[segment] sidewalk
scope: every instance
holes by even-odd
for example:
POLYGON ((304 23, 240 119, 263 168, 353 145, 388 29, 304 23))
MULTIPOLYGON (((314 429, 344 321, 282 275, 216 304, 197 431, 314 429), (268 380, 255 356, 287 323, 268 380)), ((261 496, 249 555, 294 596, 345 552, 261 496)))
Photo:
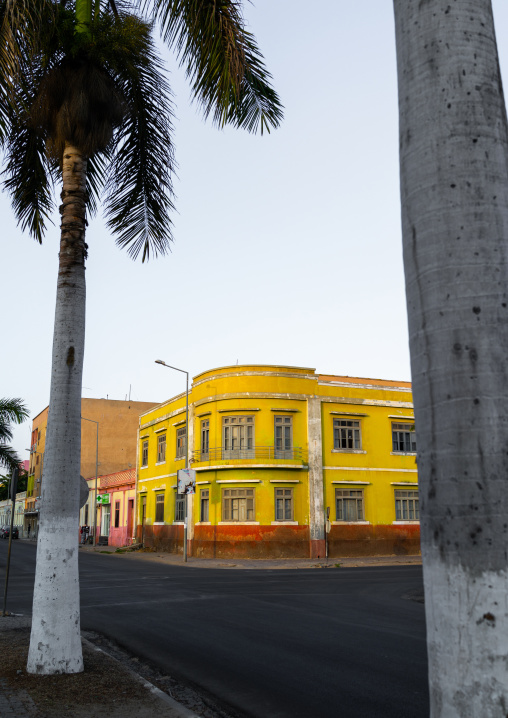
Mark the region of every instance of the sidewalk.
POLYGON ((375 566, 421 565, 422 560, 420 555, 412 556, 397 555, 365 557, 349 557, 312 559, 302 558, 257 559, 237 558, 226 559, 189 557, 185 564, 182 554, 173 554, 151 549, 142 549, 136 550, 126 547, 119 549, 113 546, 102 546, 80 545, 80 552, 91 552, 114 556, 124 560, 139 559, 171 565, 205 569, 210 568, 263 570, 345 568, 375 566))
POLYGON ((197 714, 182 705, 147 681, 123 662, 112 658, 83 637, 83 651, 85 671, 79 674, 48 676, 34 676, 26 673, 26 664, 30 634, 31 617, 27 616, 0 616, 0 717, 5 718, 151 718, 201 718, 197 714))

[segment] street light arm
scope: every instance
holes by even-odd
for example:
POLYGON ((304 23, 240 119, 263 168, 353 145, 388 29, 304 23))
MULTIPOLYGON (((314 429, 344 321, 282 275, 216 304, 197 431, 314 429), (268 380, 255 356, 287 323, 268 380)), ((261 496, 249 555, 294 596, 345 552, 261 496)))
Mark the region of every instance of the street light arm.
POLYGON ((169 365, 162 360, 158 359, 159 360, 155 360, 155 363, 162 365, 168 368, 173 369, 186 374, 188 378, 189 373, 187 371, 179 369, 179 368, 169 365))

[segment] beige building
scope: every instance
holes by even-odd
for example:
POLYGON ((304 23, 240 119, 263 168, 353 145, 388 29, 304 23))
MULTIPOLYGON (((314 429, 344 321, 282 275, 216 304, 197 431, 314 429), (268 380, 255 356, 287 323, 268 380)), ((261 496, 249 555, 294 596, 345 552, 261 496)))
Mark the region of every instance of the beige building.
MULTIPOLYGON (((83 398, 81 404, 82 427, 81 436, 81 475, 86 479, 96 476, 96 460, 98 475, 106 475, 136 466, 137 431, 140 415, 155 406, 156 402, 141 402, 83 398)), ((47 407, 33 419, 30 452, 30 460, 25 513, 25 524, 30 520, 33 526, 37 519, 39 507, 38 502, 44 463, 44 457, 48 411, 47 407)))

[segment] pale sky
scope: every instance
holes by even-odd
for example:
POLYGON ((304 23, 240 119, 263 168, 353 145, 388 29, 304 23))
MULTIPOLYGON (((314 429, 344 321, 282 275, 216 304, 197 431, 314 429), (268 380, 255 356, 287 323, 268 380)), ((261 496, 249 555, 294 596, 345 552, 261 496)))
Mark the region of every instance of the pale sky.
MULTIPOLYGON (((260 46, 286 111, 282 127, 265 137, 231 129, 219 131, 204 121, 197 107, 190 104, 188 85, 173 53, 163 49, 175 98, 175 142, 178 170, 172 253, 142 265, 117 248, 100 216, 88 226, 87 299, 87 328, 83 383, 83 397, 121 399, 161 402, 185 389, 185 376, 154 364, 158 357, 195 375, 207 369, 239 363, 265 363, 312 367, 320 373, 405 380, 410 378, 401 242, 398 167, 398 114, 392 0, 324 0, 312 6, 302 0, 255 0, 255 5, 245 4, 245 17, 260 46)), ((16 227, 7 194, 0 194, 2 240, 0 247, 4 328, 0 361, 0 397, 22 397, 34 417, 48 404, 59 239, 58 216, 41 247, 16 227)), ((505 0, 493 0, 503 78, 508 83, 508 5, 505 0)), ((27 459, 31 421, 15 429, 14 447, 27 459)))

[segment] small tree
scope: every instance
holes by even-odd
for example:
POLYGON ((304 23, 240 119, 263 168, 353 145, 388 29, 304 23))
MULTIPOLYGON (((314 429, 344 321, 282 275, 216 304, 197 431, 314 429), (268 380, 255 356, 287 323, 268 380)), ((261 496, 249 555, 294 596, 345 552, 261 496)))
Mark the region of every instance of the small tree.
POLYGON ((0 466, 11 470, 19 466, 22 461, 10 444, 13 438, 12 423, 21 424, 30 414, 20 398, 13 399, 0 399, 0 466))
MULTIPOLYGON (((8 475, 4 475, 0 474, 0 500, 5 500, 9 498, 10 494, 10 482, 12 477, 12 473, 10 471, 8 475)), ((17 485, 17 493, 25 492, 27 488, 28 477, 28 473, 20 467, 18 476, 17 485)))

